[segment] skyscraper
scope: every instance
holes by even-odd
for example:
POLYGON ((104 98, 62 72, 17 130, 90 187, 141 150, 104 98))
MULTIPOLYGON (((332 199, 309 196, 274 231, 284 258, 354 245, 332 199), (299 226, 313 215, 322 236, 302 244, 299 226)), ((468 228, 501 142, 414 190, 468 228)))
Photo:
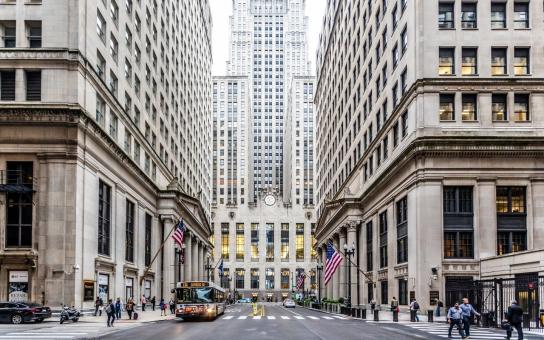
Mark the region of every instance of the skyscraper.
POLYGON ((215 232, 215 259, 224 258, 226 271, 221 283, 240 293, 274 300, 288 295, 294 281, 301 272, 306 272, 308 279, 305 288, 315 287, 315 273, 311 267, 313 236, 313 81, 307 56, 305 0, 235 0, 233 4, 233 14, 230 20, 231 31, 230 52, 226 76, 214 78, 212 97, 214 117, 214 154, 212 208, 212 219, 215 232), (285 143, 287 137, 292 143, 285 143))

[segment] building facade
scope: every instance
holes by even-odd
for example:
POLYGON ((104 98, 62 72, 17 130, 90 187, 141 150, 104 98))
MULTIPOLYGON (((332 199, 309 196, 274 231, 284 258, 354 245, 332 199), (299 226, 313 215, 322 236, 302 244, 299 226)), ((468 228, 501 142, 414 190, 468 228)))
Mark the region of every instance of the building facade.
MULTIPOLYGON (((233 14, 230 19, 231 31, 230 59, 227 63, 227 76, 214 78, 212 106, 214 115, 214 142, 212 217, 216 261, 223 259, 224 272, 222 277, 215 273, 217 282, 241 296, 277 301, 297 291, 293 285, 299 275, 307 275, 304 290, 315 290, 316 274, 312 248, 315 217, 313 213, 313 79, 310 75, 306 41, 307 19, 304 15, 305 2, 296 0, 235 0, 233 4, 233 14)), ((302 293, 302 286, 297 292, 302 293)))
MULTIPOLYGON (((329 1, 320 39, 316 91, 316 140, 317 250, 325 262, 325 243, 330 240, 341 249, 344 244, 355 246, 354 269, 350 278, 346 277, 346 261, 321 293, 330 298, 344 297, 351 281, 353 305, 363 305, 374 299, 380 304, 387 304, 395 296, 405 307, 414 297, 425 310, 438 299, 451 304, 469 291, 475 280, 492 277, 483 264, 486 258, 505 257, 503 265, 508 268, 508 253, 537 252, 544 247, 543 213, 540 207, 543 195, 541 153, 543 141, 540 131, 544 123, 540 114, 544 96, 539 89, 543 84, 542 41, 533 37, 542 30, 543 3, 535 1, 432 1, 418 2, 409 0, 359 1, 329 1)), ((523 275, 542 276, 541 268, 525 263, 523 275)), ((516 256, 517 261, 527 260, 530 256, 516 256)), ((522 273, 514 270, 509 275, 514 278, 522 273)))
POLYGON ((67 304, 85 308, 94 306, 95 297, 126 299, 143 295, 168 298, 177 280, 205 278, 205 258, 213 255, 209 241, 211 189, 211 17, 207 1, 182 1, 98 0, 82 2, 8 0, 0 4, 1 55, 0 66, 0 244, 0 300, 25 300, 43 303, 55 308, 67 304), (180 217, 188 227, 183 267, 179 264, 170 233, 180 217))

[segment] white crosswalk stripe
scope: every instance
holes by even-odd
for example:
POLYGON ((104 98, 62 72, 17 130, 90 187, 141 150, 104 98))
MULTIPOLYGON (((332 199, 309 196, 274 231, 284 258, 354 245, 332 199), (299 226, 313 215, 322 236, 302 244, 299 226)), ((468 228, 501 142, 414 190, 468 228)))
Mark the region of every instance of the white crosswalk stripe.
POLYGON ((247 319, 247 316, 243 315, 241 316, 239 316, 238 319, 241 320, 247 319))
POLYGON ((318 320, 320 318, 313 316, 306 316, 309 318, 314 320, 318 320))
POLYGON ((260 320, 261 318, 261 316, 254 316, 253 319, 256 320, 260 320))
POLYGON ((235 316, 232 315, 227 316, 223 317, 224 320, 228 320, 233 318, 235 316))
POLYGON ((340 316, 334 315, 334 317, 338 319, 344 320, 347 318, 340 316))
POLYGON ((324 319, 330 320, 334 319, 331 317, 325 316, 321 317, 324 319))
POLYGON ((286 320, 291 319, 287 316, 281 316, 281 318, 286 320))
POLYGON ((304 317, 296 315, 297 316, 293 316, 297 319, 302 320, 304 319, 304 317))
MULTIPOLYGON (((447 338, 448 334, 449 325, 445 324, 433 323, 410 323, 408 324, 403 324, 403 325, 440 337, 447 338)), ((494 331, 479 328, 471 327, 470 334, 470 339, 476 340, 493 339, 505 339, 505 333, 493 332, 494 331)), ((455 340, 455 338, 459 339, 461 338, 458 331, 455 326, 452 330, 452 335, 455 340)))
POLYGON ((36 325, 30 324, 24 326, 32 328, 19 328, 15 326, 11 326, 7 328, 0 327, 0 339, 60 339, 93 338, 99 335, 106 335, 119 330, 129 327, 134 327, 134 324, 119 322, 121 323, 116 323, 114 328, 107 328, 105 323, 83 323, 51 326, 44 324, 36 325))
POLYGON ((271 320, 275 320, 277 318, 274 316, 267 316, 267 318, 271 320))

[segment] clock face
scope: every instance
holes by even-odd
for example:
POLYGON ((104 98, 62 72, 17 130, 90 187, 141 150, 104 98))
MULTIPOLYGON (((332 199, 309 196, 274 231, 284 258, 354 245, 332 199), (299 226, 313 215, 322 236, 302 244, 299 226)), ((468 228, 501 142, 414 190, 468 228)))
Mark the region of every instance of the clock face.
POLYGON ((264 200, 265 204, 270 206, 275 204, 276 200, 275 196, 271 195, 267 195, 264 200))

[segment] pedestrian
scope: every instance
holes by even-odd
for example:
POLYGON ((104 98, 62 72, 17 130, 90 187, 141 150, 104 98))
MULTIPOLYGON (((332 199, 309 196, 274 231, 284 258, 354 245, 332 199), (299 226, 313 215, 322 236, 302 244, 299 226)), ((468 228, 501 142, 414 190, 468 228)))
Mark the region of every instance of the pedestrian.
POLYGON ((129 298, 129 299, 126 304, 126 306, 125 308, 129 317, 129 321, 130 320, 132 319, 132 315, 134 310, 134 303, 132 298, 129 298))
POLYGON ((94 316, 97 316, 97 312, 98 313, 100 317, 102 315, 102 311, 103 301, 98 295, 95 301, 95 309, 94 316))
POLYGON ((394 311, 398 308, 399 304, 397 299, 395 298, 397 297, 393 297, 391 301, 390 308, 391 306, 391 310, 392 312, 394 311))
POLYGON ((145 305, 146 307, 147 300, 144 294, 142 294, 141 301, 142 308, 142 312, 145 311, 145 305))
POLYGON ((163 316, 163 310, 165 315, 166 314, 165 303, 163 298, 161 298, 159 304, 159 308, 161 312, 161 316, 163 316))
POLYGON ((459 303, 455 303, 455 305, 448 310, 447 317, 447 322, 449 323, 448 338, 452 338, 452 330, 454 326, 456 326, 459 332, 460 335, 464 340, 465 336, 462 324, 462 311, 459 306, 459 303))
POLYGON ((418 312, 420 308, 419 304, 418 303, 415 298, 414 298, 410 304, 409 307, 410 307, 410 311, 414 317, 412 318, 417 322, 419 322, 418 312))
POLYGON ((470 336, 470 325, 472 314, 477 315, 475 316, 480 316, 480 315, 469 302, 468 298, 463 298, 463 304, 459 305, 462 311, 462 316, 465 334, 468 339, 470 336))
POLYGON ((441 308, 443 307, 443 303, 440 299, 436 299, 435 302, 436 303, 435 316, 440 317, 441 315, 441 308))
POLYGON ((152 305, 152 310, 155 311, 156 300, 155 296, 153 296, 150 301, 152 305))
POLYGON ((112 300, 113 299, 109 299, 108 303, 105 309, 105 311, 107 315, 107 326, 109 327, 113 327, 113 324, 115 320, 115 306, 112 300))
POLYGON ((121 319, 121 311, 122 307, 121 303, 120 298, 117 298, 115 304, 115 316, 117 319, 121 319))
POLYGON ((171 314, 174 314, 175 312, 175 302, 173 298, 171 298, 169 302, 169 306, 171 314))
POLYGON ((373 298, 370 302, 371 311, 374 312, 376 306, 376 302, 373 298))
POLYGON ((523 339, 522 320, 523 322, 523 310, 518 304, 516 300, 512 300, 511 304, 508 308, 507 313, 507 319, 509 323, 506 329, 507 333, 507 339, 510 339, 512 335, 512 328, 516 329, 518 336, 518 340, 523 339))

